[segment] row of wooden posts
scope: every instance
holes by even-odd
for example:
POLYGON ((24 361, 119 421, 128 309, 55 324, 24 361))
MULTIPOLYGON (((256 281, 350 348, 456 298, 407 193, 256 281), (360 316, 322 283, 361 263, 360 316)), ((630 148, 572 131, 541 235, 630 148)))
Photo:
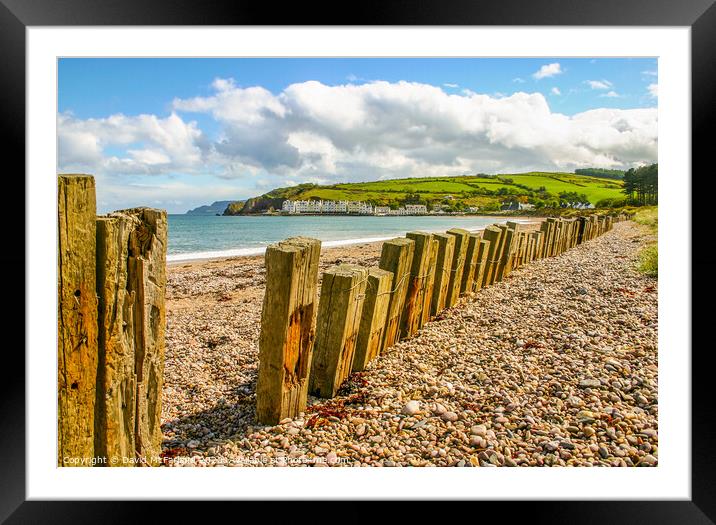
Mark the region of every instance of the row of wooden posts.
POLYGON ((487 226, 481 234, 457 228, 442 233, 410 232, 404 237, 383 242, 379 268, 366 268, 358 265, 340 264, 323 272, 319 303, 317 296, 320 240, 302 237, 291 238, 268 247, 266 253, 266 289, 261 318, 259 369, 257 385, 257 418, 260 423, 271 425, 305 410, 308 393, 325 398, 333 398, 350 373, 364 370, 369 363, 400 340, 410 338, 427 322, 446 308, 453 307, 459 299, 505 278, 512 270, 537 259, 554 256, 604 233, 624 217, 590 215, 573 219, 547 218, 537 231, 522 231, 517 222, 487 226))
POLYGON ((138 208, 113 212, 105 216, 96 216, 95 178, 87 175, 59 175, 58 183, 58 466, 122 466, 157 465, 160 461, 162 433, 160 427, 164 356, 167 220, 166 211, 147 208, 138 208))

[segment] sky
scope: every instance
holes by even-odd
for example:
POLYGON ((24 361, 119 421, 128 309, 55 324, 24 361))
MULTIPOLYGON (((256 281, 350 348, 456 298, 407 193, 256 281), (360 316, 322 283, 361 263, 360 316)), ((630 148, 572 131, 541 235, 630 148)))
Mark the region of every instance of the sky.
POLYGON ((179 213, 218 200, 237 200, 265 193, 274 188, 308 182, 326 184, 418 176, 450 176, 474 173, 514 173, 538 170, 567 172, 582 167, 627 168, 657 161, 657 123, 658 79, 656 58, 238 58, 234 59, 64 58, 58 63, 58 171, 62 173, 90 173, 96 176, 99 213, 142 205, 179 213))

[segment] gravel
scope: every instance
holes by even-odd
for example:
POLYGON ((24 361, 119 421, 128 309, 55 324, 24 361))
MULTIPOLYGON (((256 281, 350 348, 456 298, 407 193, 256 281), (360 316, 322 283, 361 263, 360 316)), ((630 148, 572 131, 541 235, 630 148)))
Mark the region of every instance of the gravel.
MULTIPOLYGON (((366 371, 351 376, 334 400, 310 399, 305 413, 274 426, 259 426, 255 420, 255 388, 258 360, 258 336, 265 275, 261 256, 169 267, 167 341, 162 413, 163 454, 169 466, 654 466, 658 464, 657 282, 635 271, 637 251, 655 237, 633 222, 616 223, 613 230, 558 257, 536 261, 511 273, 509 277, 440 314, 410 340, 400 342, 368 366, 366 371)), ((320 270, 338 262, 378 265, 379 243, 324 250, 320 270)))

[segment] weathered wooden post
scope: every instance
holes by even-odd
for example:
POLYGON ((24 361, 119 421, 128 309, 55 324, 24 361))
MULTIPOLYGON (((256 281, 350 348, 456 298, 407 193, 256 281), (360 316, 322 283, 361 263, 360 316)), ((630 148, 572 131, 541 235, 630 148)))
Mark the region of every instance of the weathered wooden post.
POLYGON ((58 339, 58 437, 57 460, 59 466, 88 466, 94 456, 94 431, 95 391, 98 353, 97 326, 96 264, 96 203, 94 178, 86 175, 60 175, 58 179, 58 339))
POLYGON ((318 270, 321 242, 315 239, 297 237, 267 246, 265 257, 266 265, 266 289, 263 304, 259 345, 259 366, 257 384, 257 419, 261 424, 274 425, 286 417, 294 417, 305 410, 309 375, 314 342, 316 321, 318 270))
POLYGON ((97 253, 99 312, 99 354, 95 445, 100 455, 109 459, 109 466, 122 466, 159 465, 162 437, 161 427, 161 403, 164 369, 166 313, 165 301, 166 283, 167 211, 148 208, 136 208, 117 211, 97 219, 97 253))
POLYGON ((135 369, 137 385, 137 399, 135 444, 139 457, 144 463, 154 466, 160 463, 162 432, 160 427, 165 345, 166 310, 165 305, 167 229, 166 211, 147 208, 136 208, 118 212, 134 217, 137 222, 129 237, 128 273, 131 290, 135 292, 134 314, 135 342, 135 369))
POLYGON ((393 280, 392 272, 376 268, 370 268, 369 270, 364 302, 363 304, 352 368, 353 371, 363 371, 368 364, 379 355, 384 335, 393 280))
POLYGON ((496 225, 501 231, 501 235, 500 240, 498 244, 495 256, 496 261, 495 270, 492 275, 492 283, 502 280, 503 274, 501 271, 501 267, 503 262, 503 255, 505 252, 505 248, 507 241, 507 233, 509 229, 506 225, 496 225))
POLYGON ((439 242, 433 234, 431 241, 430 255, 428 264, 425 293, 424 294, 424 301, 420 323, 420 328, 431 319, 431 306, 435 285, 437 273, 437 265, 439 246, 439 242))
POLYGON ((97 388, 95 422, 95 455, 107 459, 108 466, 133 466, 136 448, 135 437, 137 399, 136 395, 134 307, 137 291, 129 289, 131 281, 128 274, 129 238, 135 224, 133 217, 117 214, 113 216, 98 217, 96 222, 97 256, 98 331, 99 360, 97 370, 97 388))
POLYGON ((577 244, 582 244, 586 239, 586 231, 587 221, 586 217, 581 216, 578 218, 577 235, 577 244))
POLYGON ((407 292, 401 320, 400 333, 400 338, 404 339, 412 336, 421 327, 422 312, 425 301, 426 286, 427 280, 430 276, 429 266, 432 244, 432 234, 418 231, 406 233, 407 238, 413 240, 415 244, 410 273, 407 292))
POLYGON ((392 292, 388 309, 387 323, 381 353, 391 347, 398 341, 400 333, 400 324, 408 288, 413 256, 415 248, 415 240, 404 238, 396 238, 383 243, 379 267, 393 273, 392 292))
POLYGON ((450 273, 455 245, 456 236, 445 234, 434 234, 434 239, 438 242, 438 246, 433 293, 430 309, 430 315, 434 317, 445 309, 450 273))
POLYGON ((464 295, 473 292, 473 284, 475 276, 475 267, 477 263, 477 258, 481 239, 480 235, 474 234, 469 234, 465 262, 465 267, 463 272, 460 290, 460 295, 464 295))
POLYGON ((449 281, 446 300, 446 308, 452 307, 457 303, 460 293, 460 288, 462 280, 462 275, 465 269, 465 260, 467 252, 467 248, 469 233, 466 229, 454 228, 447 231, 446 233, 455 237, 455 247, 449 277, 449 281))
POLYGON ((549 237, 551 224, 547 219, 541 223, 540 230, 542 234, 539 257, 544 258, 548 257, 548 253, 549 237))
POLYGON ((478 251, 476 259, 476 264, 474 273, 473 290, 475 292, 481 289, 483 285, 484 275, 487 266, 490 241, 481 239, 478 244, 478 251))
POLYGON ((539 258, 540 252, 541 240, 544 234, 540 231, 534 231, 531 235, 533 242, 532 258, 530 259, 533 261, 539 258))
POLYGON ((556 244, 558 236, 558 230, 559 220, 558 218, 554 218, 551 225, 550 245, 549 248, 550 256, 553 257, 557 255, 556 250, 556 244))
POLYGON ((356 265, 341 264, 330 268, 323 275, 316 329, 316 337, 309 383, 309 393, 324 398, 334 397, 341 385, 349 375, 354 361, 355 350, 369 270, 356 265))
POLYGON ((496 255, 502 234, 502 230, 493 225, 485 227, 483 234, 483 238, 489 242, 489 248, 482 286, 483 288, 489 286, 493 281, 493 275, 495 272, 497 263, 499 262, 496 255))
POLYGON ((496 281, 502 281, 509 272, 508 266, 512 264, 514 255, 516 231, 512 228, 503 228, 504 243, 502 243, 502 252, 499 257, 499 261, 496 272, 496 281))
POLYGON ((526 246, 526 239, 525 232, 521 231, 516 232, 517 238, 516 243, 516 247, 514 251, 513 262, 510 263, 510 268, 507 273, 509 273, 514 268, 518 268, 522 266, 525 262, 526 246))

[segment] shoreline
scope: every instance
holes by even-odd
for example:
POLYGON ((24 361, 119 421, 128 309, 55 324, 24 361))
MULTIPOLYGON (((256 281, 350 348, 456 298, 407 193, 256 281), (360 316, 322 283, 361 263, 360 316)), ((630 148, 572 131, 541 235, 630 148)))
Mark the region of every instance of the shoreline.
MULTIPOLYGON (((636 272, 639 249, 653 241, 656 235, 634 222, 617 223, 612 231, 556 257, 539 260, 512 272, 508 279, 475 293, 424 326, 413 338, 401 341, 345 384, 339 395, 327 401, 309 396, 306 413, 275 426, 258 425, 255 420, 255 394, 259 355, 260 322, 265 285, 263 256, 190 263, 168 268, 166 355, 162 408, 163 454, 167 466, 433 466, 657 466, 658 460, 658 281, 636 272), (404 408, 411 399, 418 402, 419 412, 406 415, 404 408)), ((322 249, 318 276, 333 264, 344 263, 377 266, 380 258, 380 242, 322 249)))
MULTIPOLYGON (((262 256, 266 249, 265 247, 247 247, 222 250, 194 252, 167 255, 167 267, 181 266, 187 264, 194 264, 211 261, 227 261, 241 258, 262 256)), ((405 234, 395 234, 386 236, 344 239, 337 239, 322 241, 321 250, 338 248, 382 242, 405 234)), ((541 217, 523 216, 516 216, 508 218, 526 226, 538 223, 543 219, 541 217)), ((422 230, 431 233, 445 232, 445 228, 422 230)), ((484 230, 485 226, 468 230, 471 234, 484 230)), ((499 221, 495 222, 499 224, 507 221, 499 221)))

